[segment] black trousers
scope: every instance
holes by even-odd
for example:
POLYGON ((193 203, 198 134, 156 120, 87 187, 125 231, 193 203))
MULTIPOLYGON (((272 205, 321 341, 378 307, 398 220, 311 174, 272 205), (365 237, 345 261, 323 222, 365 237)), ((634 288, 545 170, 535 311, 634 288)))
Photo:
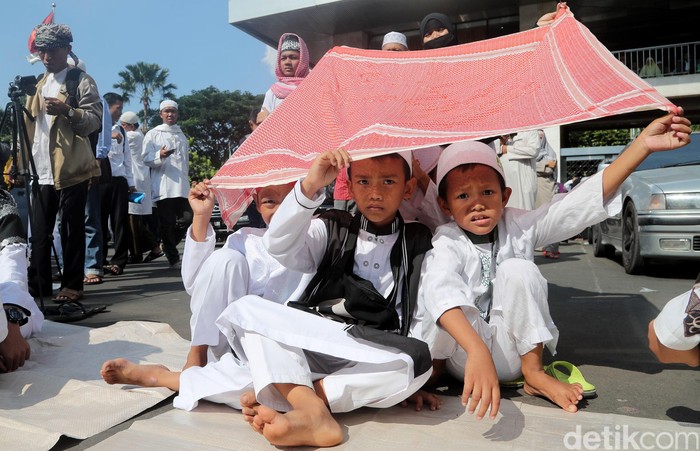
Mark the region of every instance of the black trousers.
POLYGON ((129 252, 136 261, 141 261, 143 253, 151 251, 155 248, 158 243, 155 238, 148 225, 151 215, 137 215, 129 214, 129 220, 132 238, 129 243, 129 252))
POLYGON ((108 223, 114 235, 114 254, 111 260, 111 265, 116 265, 123 269, 126 267, 127 262, 130 237, 130 229, 128 219, 128 207, 129 189, 126 177, 114 176, 111 179, 111 183, 102 185, 103 189, 101 203, 101 211, 103 234, 103 251, 104 259, 107 260, 109 236, 109 232, 108 223))
POLYGON ((185 236, 187 229, 192 222, 193 214, 187 199, 178 197, 179 198, 168 198, 157 201, 157 212, 160 229, 160 234, 163 245, 163 250, 171 265, 179 261, 179 253, 176 247, 182 240, 185 236))
POLYGON ((31 198, 32 230, 32 243, 30 273, 30 282, 36 289, 40 286, 43 294, 51 295, 52 290, 52 274, 51 269, 52 235, 57 216, 61 217, 60 233, 64 264, 62 282, 62 287, 78 290, 83 290, 85 251, 85 208, 88 186, 88 180, 72 186, 57 191, 53 185, 41 185, 37 188, 32 190, 31 198))

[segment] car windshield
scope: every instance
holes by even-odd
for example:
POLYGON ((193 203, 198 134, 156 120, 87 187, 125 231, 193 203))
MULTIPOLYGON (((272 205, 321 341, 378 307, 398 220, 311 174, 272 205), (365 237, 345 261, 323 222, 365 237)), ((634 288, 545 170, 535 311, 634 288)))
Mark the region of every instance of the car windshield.
POLYGON ((660 152, 656 152, 650 155, 641 163, 637 169, 639 171, 662 168, 668 167, 683 166, 700 165, 700 143, 697 136, 693 136, 696 140, 683 148, 671 151, 660 152))

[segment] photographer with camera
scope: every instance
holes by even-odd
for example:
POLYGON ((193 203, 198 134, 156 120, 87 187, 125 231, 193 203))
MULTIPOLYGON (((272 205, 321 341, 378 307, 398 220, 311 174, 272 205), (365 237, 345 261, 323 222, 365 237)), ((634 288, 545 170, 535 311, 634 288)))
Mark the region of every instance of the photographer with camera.
POLYGON ((64 268, 61 289, 53 300, 60 303, 80 300, 83 296, 83 287, 85 251, 85 230, 84 213, 89 179, 101 175, 88 136, 101 127, 102 103, 94 80, 83 71, 70 73, 68 63, 69 54, 77 63, 78 59, 72 52, 72 34, 68 25, 52 23, 37 25, 35 46, 47 71, 36 84, 36 93, 27 97, 26 108, 36 121, 26 120, 29 139, 33 139, 32 152, 39 184, 38 189, 32 189, 33 240, 30 271, 30 287, 36 291, 51 293, 51 235, 58 213, 62 218, 60 232, 64 256, 64 268), (71 96, 66 84, 77 74, 77 96, 71 96))

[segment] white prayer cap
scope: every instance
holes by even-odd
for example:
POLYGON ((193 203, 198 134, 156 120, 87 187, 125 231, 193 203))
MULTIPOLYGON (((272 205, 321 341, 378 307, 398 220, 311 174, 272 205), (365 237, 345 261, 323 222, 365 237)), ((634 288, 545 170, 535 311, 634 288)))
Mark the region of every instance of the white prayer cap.
POLYGON ((412 175, 412 151, 408 150, 409 151, 401 151, 396 153, 403 158, 407 163, 409 168, 409 173, 411 177, 412 175))
POLYGON ((67 62, 69 66, 78 68, 85 72, 86 72, 86 67, 84 61, 85 60, 79 59, 77 65, 76 64, 74 59, 72 55, 67 56, 67 62))
POLYGON ((439 187, 442 180, 452 169, 465 164, 482 164, 493 168, 500 176, 504 181, 505 177, 500 160, 494 150, 489 145, 476 141, 464 141, 449 145, 440 156, 437 167, 437 178, 436 183, 439 187))
POLYGON ((159 110, 162 111, 167 108, 173 108, 177 110, 178 109, 178 105, 175 101, 168 99, 164 100, 160 103, 160 105, 159 110))
POLYGON ((428 173, 434 169, 438 165, 438 160, 443 150, 441 146, 432 146, 427 148, 417 149, 413 149, 413 156, 419 163, 424 172, 428 173))
POLYGON ((382 48, 387 44, 396 43, 400 44, 407 48, 408 48, 407 39, 405 35, 401 33, 392 31, 386 34, 383 39, 382 48))
POLYGON ((122 122, 130 124, 137 124, 139 120, 137 114, 131 111, 126 111, 120 116, 119 121, 122 122))

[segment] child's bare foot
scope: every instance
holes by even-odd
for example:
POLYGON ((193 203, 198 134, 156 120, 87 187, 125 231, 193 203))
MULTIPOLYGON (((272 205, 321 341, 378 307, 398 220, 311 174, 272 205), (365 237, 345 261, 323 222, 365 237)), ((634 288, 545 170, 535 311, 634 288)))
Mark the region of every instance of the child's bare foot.
POLYGON ((168 368, 162 365, 139 365, 122 358, 109 360, 104 363, 101 369, 100 373, 103 379, 109 384, 119 384, 136 385, 146 387, 151 387, 160 386, 158 383, 158 374, 165 372, 169 372, 168 368))
POLYGON ((243 393, 240 397, 240 401, 242 408, 242 412, 245 421, 249 423, 258 433, 262 434, 262 428, 256 426, 253 422, 254 418, 256 414, 255 408, 259 406, 256 399, 254 391, 248 391, 243 393))
POLYGON ((258 405, 252 409, 256 412, 252 425, 254 429, 261 431, 264 436, 271 444, 279 446, 303 446, 301 445, 324 447, 338 445, 343 439, 343 433, 341 428, 323 403, 319 403, 293 410, 284 414, 262 405, 258 405))
POLYGON ((580 384, 568 384, 557 380, 545 373, 543 370, 529 372, 524 374, 525 378, 524 391, 528 394, 534 396, 541 396, 545 397, 559 406, 565 411, 574 413, 578 410, 577 405, 580 400, 583 399, 583 390, 580 384))

